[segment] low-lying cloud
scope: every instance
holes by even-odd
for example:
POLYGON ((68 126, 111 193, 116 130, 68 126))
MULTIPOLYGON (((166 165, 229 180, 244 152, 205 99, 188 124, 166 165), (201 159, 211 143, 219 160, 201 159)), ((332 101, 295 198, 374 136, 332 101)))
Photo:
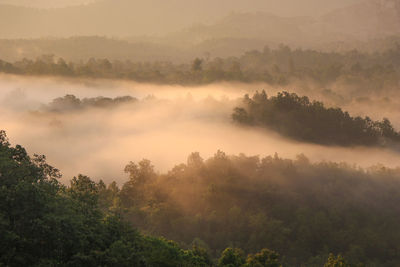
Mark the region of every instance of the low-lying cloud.
POLYGON ((366 167, 379 163, 392 167, 397 166, 400 159, 400 153, 390 149, 360 147, 356 148, 327 147, 292 141, 262 129, 241 127, 232 123, 230 115, 239 98, 246 93, 252 93, 257 89, 266 88, 269 94, 273 94, 279 89, 258 85, 245 85, 225 84, 196 87, 166 86, 117 81, 73 80, 42 78, 25 78, 13 76, 0 76, 0 128, 6 130, 11 142, 21 144, 31 153, 46 155, 49 163, 60 169, 64 175, 63 181, 67 181, 73 176, 83 172, 95 179, 102 179, 108 182, 115 180, 121 182, 127 179, 122 169, 130 161, 138 161, 144 158, 150 159, 159 171, 165 171, 186 160, 187 156, 192 152, 197 151, 205 158, 211 156, 219 149, 229 154, 270 155, 276 152, 282 157, 293 158, 297 155, 303 153, 313 161, 344 161, 366 167), (58 112, 46 108, 52 100, 68 94, 74 95, 79 98, 131 96, 139 100, 119 104, 114 107, 94 106, 81 109, 58 112))

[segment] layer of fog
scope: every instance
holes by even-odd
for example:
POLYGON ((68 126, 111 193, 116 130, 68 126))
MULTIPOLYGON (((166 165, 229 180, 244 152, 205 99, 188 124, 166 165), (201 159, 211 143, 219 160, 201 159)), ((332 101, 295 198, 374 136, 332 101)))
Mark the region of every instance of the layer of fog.
MULTIPOLYGON (((108 182, 112 180, 122 181, 126 179, 123 168, 130 161, 138 161, 144 158, 151 159, 158 171, 165 171, 186 160, 187 156, 192 152, 197 151, 205 158, 211 156, 219 149, 229 154, 272 155, 276 152, 282 157, 293 158, 302 152, 313 161, 330 160, 339 162, 344 161, 366 167, 380 163, 392 167, 398 166, 400 154, 393 150, 378 148, 348 148, 330 147, 294 142, 262 129, 244 128, 234 125, 231 121, 230 116, 232 109, 238 102, 238 98, 257 89, 265 88, 270 95, 280 89, 259 85, 222 84, 197 87, 164 86, 118 81, 73 80, 42 78, 23 78, 16 76, 0 76, 0 129, 6 130, 12 144, 21 144, 32 154, 46 154, 49 163, 60 169, 64 175, 64 182, 79 173, 87 174, 95 179, 103 179, 108 182), (140 100, 130 103, 121 104, 112 108, 88 108, 63 112, 51 112, 44 107, 54 99, 67 94, 72 94, 79 98, 105 96, 114 97, 129 95, 140 100)), ((346 105, 354 108, 355 112, 366 113, 370 112, 378 118, 381 105, 377 104, 356 105, 351 102, 346 105)), ((396 118, 398 110, 385 109, 390 119, 396 118)), ((395 126, 400 127, 400 120, 395 120, 395 126)))

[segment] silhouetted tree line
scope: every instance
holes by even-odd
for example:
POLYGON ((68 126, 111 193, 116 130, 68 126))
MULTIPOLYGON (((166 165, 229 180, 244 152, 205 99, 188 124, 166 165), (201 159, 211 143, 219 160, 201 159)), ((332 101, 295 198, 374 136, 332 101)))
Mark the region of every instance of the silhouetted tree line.
POLYGON ((252 50, 239 57, 207 59, 196 58, 191 64, 174 64, 170 62, 137 62, 102 59, 91 59, 86 62, 67 62, 61 58, 57 59, 52 55, 45 55, 34 60, 26 59, 12 63, 0 61, 0 72, 33 75, 55 75, 76 77, 110 78, 115 79, 128 79, 142 82, 188 84, 200 84, 224 81, 257 82, 264 82, 275 85, 285 85, 300 80, 311 81, 322 86, 327 86, 334 81, 362 84, 364 90, 375 90, 380 88, 397 86, 399 81, 400 55, 400 45, 382 52, 370 53, 363 53, 356 50, 342 53, 330 52, 322 52, 311 50, 293 50, 286 46, 282 45, 278 48, 273 50, 267 47, 262 51, 252 50))
POLYGON ((374 121, 367 117, 363 118, 359 117, 351 117, 348 112, 344 112, 339 108, 326 108, 322 102, 315 101, 311 101, 305 96, 301 97, 294 93, 280 92, 276 96, 268 97, 264 90, 261 92, 256 92, 252 98, 245 94, 243 101, 243 107, 235 107, 232 117, 235 122, 245 125, 258 126, 263 126, 278 132, 283 135, 297 140, 329 145, 340 145, 344 146, 361 145, 385 145, 389 142, 400 142, 400 134, 395 131, 391 123, 387 118, 380 121, 374 121))
POLYGON ((60 97, 53 100, 47 105, 43 107, 46 110, 56 112, 70 111, 81 110, 87 108, 111 108, 122 104, 133 103, 139 100, 135 98, 130 96, 123 96, 114 98, 104 97, 86 98, 80 99, 73 95, 65 95, 64 97, 60 97))
POLYGON ((115 182, 107 186, 101 181, 97 183, 82 174, 73 178, 68 187, 58 182, 60 175, 58 170, 47 164, 44 156, 29 156, 23 147, 10 145, 4 132, 0 132, 0 266, 226 266, 259 267, 300 266, 301 262, 306 266, 343 267, 364 266, 355 263, 366 261, 368 266, 398 266, 399 210, 398 205, 399 171, 382 167, 366 170, 357 169, 343 164, 325 163, 311 164, 303 155, 294 161, 282 159, 276 156, 263 158, 241 156, 226 156, 221 150, 213 157, 204 162, 197 152, 189 156, 187 164, 178 165, 166 174, 156 174, 149 160, 128 164, 125 169, 130 179, 120 189, 115 182), (126 223, 122 218, 127 219, 135 226, 149 233, 176 239, 179 243, 142 234, 126 223), (283 257, 265 246, 271 247, 282 253, 283 257), (339 254, 343 252, 347 260, 339 254), (335 256, 329 250, 340 255, 335 256))

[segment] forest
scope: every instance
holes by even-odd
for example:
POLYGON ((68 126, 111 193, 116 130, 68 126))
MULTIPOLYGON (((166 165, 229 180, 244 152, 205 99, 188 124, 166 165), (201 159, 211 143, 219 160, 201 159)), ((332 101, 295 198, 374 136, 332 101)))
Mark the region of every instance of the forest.
POLYGON ((396 211, 380 206, 389 199, 377 197, 388 190, 398 192, 399 182, 393 180, 394 173, 399 171, 382 168, 366 171, 330 163, 310 164, 303 155, 295 161, 281 160, 278 156, 262 159, 242 156, 227 156, 219 150, 213 158, 203 161, 197 152, 189 156, 187 164, 179 164, 167 174, 160 175, 155 173, 150 161, 144 160, 136 164, 132 162, 124 169, 130 178, 120 189, 115 182, 106 186, 103 181, 95 182, 85 175, 74 176, 68 187, 59 182, 60 171, 46 163, 46 157, 41 155, 30 157, 22 145, 11 146, 5 132, 0 131, 0 232, 1 266, 233 266, 254 267, 258 266, 279 267, 284 262, 291 263, 307 261, 308 266, 364 266, 350 262, 367 259, 377 264, 390 264, 384 266, 395 266, 399 262, 393 250, 381 245, 384 241, 394 245, 399 233, 395 231, 396 211), (313 231, 330 230, 324 240, 313 240, 305 223, 312 223, 313 231), (391 217, 378 239, 375 235, 364 235, 383 220, 391 217), (297 191, 315 182, 313 195, 299 195, 297 191), (328 217, 334 215, 353 223, 340 230, 343 221, 328 222, 328 217), (332 173, 327 179, 332 186, 326 187, 318 175, 332 173), (320 203, 321 207, 313 207, 313 198, 320 198, 323 192, 325 201, 320 203), (334 188, 349 189, 350 182, 353 186, 349 192, 342 192, 339 196, 333 193, 334 188), (367 204, 355 215, 347 204, 352 204, 356 207, 367 204), (346 238, 355 238, 355 243, 350 247, 342 245, 346 238), (365 194, 361 193, 356 197, 346 194, 363 187, 365 194), (379 193, 375 190, 372 198, 366 198, 372 186, 379 186, 379 193), (283 257, 273 250, 262 247, 265 243, 287 255, 283 257), (329 249, 338 253, 345 253, 349 261, 340 255, 328 254, 329 249), (290 218, 292 210, 299 220, 294 225, 290 218), (365 213, 372 208, 376 217, 371 218, 365 213), (389 263, 383 259, 389 254, 394 259, 389 263), (292 181, 288 174, 296 174, 298 181, 292 181), (314 247, 319 247, 315 255, 310 251, 314 247), (326 207, 335 202, 335 210, 326 207), (299 196, 304 206, 298 206, 299 196), (239 224, 229 223, 241 219, 239 224), (157 234, 166 238, 151 237, 157 234), (282 181, 277 181, 276 177, 283 177, 282 181), (250 196, 243 202, 243 196, 250 196), (315 214, 315 208, 322 209, 315 214), (358 230, 348 235, 348 231, 358 230))
POLYGON ((0 267, 120 267, 400 267, 400 0, 172 0, 0 0, 0 267))
POLYGON ((242 155, 230 156, 219 150, 213 157, 203 160, 198 153, 192 153, 188 158, 187 163, 177 165, 167 173, 161 174, 156 173, 150 161, 146 160, 126 165, 125 172, 129 175, 129 179, 119 190, 114 183, 103 191, 103 208, 118 208, 133 225, 146 232, 167 237, 188 244, 203 244, 212 255, 217 255, 227 246, 239 247, 248 252, 258 251, 265 246, 278 252, 282 257, 285 266, 322 266, 329 253, 342 254, 353 264, 364 262, 371 266, 396 266, 400 263, 397 256, 399 232, 397 225, 399 218, 397 205, 400 187, 398 177, 399 169, 389 169, 379 165, 368 169, 362 169, 344 164, 329 162, 312 163, 303 155, 299 155, 296 160, 287 160, 276 155, 263 158, 242 155))
POLYGON ((282 92, 278 92, 277 96, 268 97, 264 90, 259 93, 257 91, 251 99, 247 94, 243 100, 243 107, 236 107, 232 115, 232 119, 236 122, 243 125, 260 126, 266 127, 278 132, 283 135, 302 141, 328 145, 340 145, 344 146, 365 145, 387 145, 391 143, 398 143, 400 140, 400 133, 395 131, 390 121, 385 118, 381 121, 374 121, 369 118, 351 117, 348 112, 344 112, 339 108, 326 108, 322 102, 316 101, 311 102, 307 96, 300 97, 296 93, 282 92))
POLYGON ((0 72, 6 73, 30 75, 51 75, 71 77, 83 77, 132 80, 140 82, 146 82, 166 84, 180 84, 185 85, 206 84, 225 81, 250 83, 255 82, 262 82, 273 85, 280 86, 288 85, 297 81, 308 81, 322 86, 327 86, 334 82, 340 81, 359 86, 365 92, 387 88, 393 88, 399 83, 400 55, 400 45, 396 44, 391 48, 375 53, 362 52, 355 50, 344 52, 323 52, 314 50, 292 49, 288 46, 282 45, 275 49, 271 49, 267 46, 261 51, 255 50, 249 51, 239 57, 215 58, 204 57, 195 59, 189 63, 178 64, 167 61, 137 62, 118 60, 109 60, 105 58, 100 59, 92 58, 87 61, 70 62, 52 55, 44 55, 34 60, 30 59, 25 59, 11 63, 0 60, 0 72))
MULTIPOLYGON (((1 241, 0 265, 9 266, 203 266, 374 266, 398 266, 400 262, 398 255, 399 223, 400 169, 377 164, 370 167, 362 167, 348 163, 310 159, 301 153, 294 160, 277 155, 265 156, 247 156, 243 154, 227 154, 220 150, 204 160, 198 152, 191 153, 185 163, 174 162, 175 166, 162 172, 148 159, 131 162, 124 168, 125 178, 114 182, 102 180, 79 174, 70 181, 61 179, 61 172, 47 164, 45 156, 30 155, 19 145, 12 147, 5 133, 1 131, 0 168, 0 235, 6 238, 1 241)), ((207 99, 214 105, 232 105, 232 109, 226 108, 227 113, 211 108, 207 113, 202 109, 189 120, 201 115, 205 118, 220 113, 230 126, 230 135, 244 127, 268 135, 257 127, 270 129, 285 137, 326 146, 336 145, 345 147, 360 146, 393 148, 399 137, 389 120, 375 121, 368 118, 353 117, 339 108, 326 108, 322 102, 312 101, 307 97, 283 91, 269 97, 264 90, 236 101, 207 99)), ((187 111, 175 101, 150 97, 142 99, 130 96, 98 97, 80 97, 70 94, 54 99, 34 110, 28 109, 32 123, 25 125, 33 129, 40 119, 51 117, 51 125, 64 136, 68 131, 66 119, 73 118, 72 129, 83 142, 75 145, 86 143, 104 133, 95 129, 96 134, 89 138, 82 134, 88 127, 81 129, 77 117, 86 122, 93 120, 92 114, 114 118, 122 111, 147 121, 146 113, 155 113, 149 107, 156 106, 178 121, 179 117, 171 115, 163 105, 172 105, 178 112, 187 111)), ((85 168, 89 170, 88 160, 92 152, 84 148, 74 156, 83 155, 85 168)), ((134 117, 123 117, 122 125, 132 125, 134 131, 143 126, 135 124, 134 117)), ((196 109, 199 103, 184 97, 182 103, 196 109)), ((69 160, 64 151, 59 151, 64 162, 69 160)), ((130 145, 123 148, 135 150, 138 146, 130 145)), ((102 142, 89 148, 108 145, 102 142)), ((54 137, 44 136, 45 143, 54 137)), ((108 127, 107 120, 99 120, 108 127)), ((111 137, 111 129, 104 132, 111 137)), ((171 141, 175 149, 180 145, 171 141)), ((149 142, 158 142, 150 137, 149 142)))

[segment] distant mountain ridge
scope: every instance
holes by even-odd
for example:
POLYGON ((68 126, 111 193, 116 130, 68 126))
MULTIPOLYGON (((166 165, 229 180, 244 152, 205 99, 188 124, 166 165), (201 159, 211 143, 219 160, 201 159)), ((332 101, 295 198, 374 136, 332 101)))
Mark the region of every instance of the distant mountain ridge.
POLYGON ((99 0, 88 5, 49 9, 42 9, 21 7, 6 5, 0 5, 0 38, 38 38, 47 36, 66 37, 80 35, 95 35, 118 36, 163 35, 189 26, 198 23, 212 24, 232 12, 242 13, 267 12, 273 11, 288 14, 301 13, 311 14, 310 7, 318 14, 328 6, 335 7, 342 6, 346 3, 353 3, 360 0, 338 0, 334 2, 339 4, 326 3, 322 4, 320 0, 305 0, 300 2, 296 0, 249 0, 245 1, 241 0, 201 0, 145 0, 99 0))
POLYGON ((232 13, 212 25, 196 25, 179 32, 170 35, 170 39, 182 37, 187 39, 183 41, 197 43, 211 39, 236 38, 252 39, 256 38, 260 39, 279 40, 285 42, 291 39, 290 36, 299 36, 303 33, 299 26, 312 20, 311 18, 305 17, 286 18, 263 12, 259 12, 255 13, 232 13))
MULTIPOLYGON (((227 57, 241 54, 252 49, 261 49, 266 45, 275 47, 282 43, 292 47, 309 48, 327 51, 352 49, 356 48, 369 49, 365 43, 372 41, 375 47, 387 46, 389 42, 383 41, 392 38, 390 43, 397 42, 396 36, 400 36, 400 1, 390 0, 367 0, 331 11, 321 16, 297 16, 291 17, 279 16, 266 11, 250 12, 230 12, 227 16, 217 17, 222 11, 217 9, 208 13, 208 18, 202 17, 210 8, 210 1, 186 0, 186 5, 181 5, 183 0, 149 0, 147 2, 131 0, 100 0, 90 5, 47 10, 12 6, 0 6, 0 38, 16 38, 24 32, 28 32, 33 39, 21 40, 0 40, 0 58, 11 61, 25 57, 34 58, 43 54, 54 54, 70 60, 82 60, 94 57, 117 59, 128 59, 138 61, 150 61, 161 60, 181 62, 206 55, 213 57, 227 57), (175 16, 175 20, 167 20, 174 15, 172 11, 180 6, 181 16, 175 16), (150 10, 155 4, 158 8, 152 13, 139 11, 150 10), (37 36, 55 36, 50 38, 34 38, 37 36), (61 33, 69 33, 67 39, 61 33), (63 22, 60 25, 51 21, 63 22), (158 32, 159 36, 150 34, 158 32), (192 24, 197 20, 202 22, 192 24), (179 25, 192 25, 186 27, 179 25)), ((231 3, 233 7, 240 7, 244 10, 243 1, 235 0, 220 0, 221 6, 231 3)), ((250 8, 261 7, 265 0, 248 0, 258 4, 250 8)))
POLYGON ((240 38, 260 40, 264 40, 270 42, 291 44, 297 46, 309 47, 313 44, 319 44, 331 42, 350 41, 366 41, 374 39, 379 39, 400 34, 400 1, 390 0, 368 0, 344 8, 338 9, 318 17, 283 17, 264 12, 250 13, 233 13, 211 25, 201 25, 193 26, 182 31, 171 34, 170 40, 174 39, 183 42, 201 42, 209 39, 228 38, 240 38))
POLYGON ((400 1, 396 0, 368 0, 343 8, 335 10, 323 16, 319 20, 319 27, 328 32, 335 32, 355 36, 361 39, 377 38, 400 33, 400 1))

